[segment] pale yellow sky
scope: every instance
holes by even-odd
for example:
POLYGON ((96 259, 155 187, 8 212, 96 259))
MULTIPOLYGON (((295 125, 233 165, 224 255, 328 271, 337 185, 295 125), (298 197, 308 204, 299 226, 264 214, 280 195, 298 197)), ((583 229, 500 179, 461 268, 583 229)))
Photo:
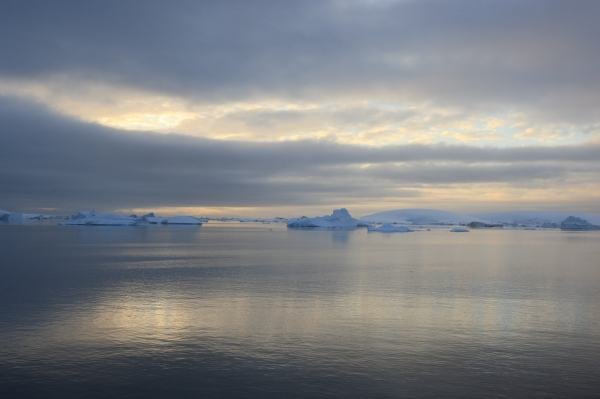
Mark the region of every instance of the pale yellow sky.
POLYGON ((293 101, 283 98, 267 98, 229 102, 208 102, 127 87, 70 78, 58 75, 42 80, 0 78, 0 95, 16 96, 39 102, 64 115, 84 121, 124 130, 134 134, 138 131, 150 131, 165 134, 179 134, 214 139, 252 141, 272 141, 324 139, 350 144, 381 146, 391 144, 422 143, 452 143, 501 146, 574 144, 600 139, 600 125, 547 122, 537 120, 518 110, 507 108, 494 112, 445 107, 386 93, 377 95, 369 93, 366 100, 358 96, 326 97, 319 101, 293 101))

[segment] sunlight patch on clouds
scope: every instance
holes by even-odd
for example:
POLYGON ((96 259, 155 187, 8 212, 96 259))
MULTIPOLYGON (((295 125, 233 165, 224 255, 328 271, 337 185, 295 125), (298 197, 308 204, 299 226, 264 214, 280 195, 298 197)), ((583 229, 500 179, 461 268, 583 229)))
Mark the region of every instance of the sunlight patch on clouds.
POLYGON ((568 191, 559 186, 554 187, 545 185, 536 187, 528 185, 520 187, 512 184, 495 183, 436 185, 420 185, 416 187, 402 187, 417 190, 422 194, 417 197, 391 196, 384 196, 376 199, 368 198, 349 201, 338 200, 316 205, 305 205, 299 211, 297 206, 281 205, 257 206, 202 207, 165 207, 120 209, 116 211, 126 214, 141 214, 152 212, 162 215, 183 214, 212 217, 234 216, 247 217, 292 217, 305 215, 312 216, 329 213, 333 208, 347 206, 351 212, 357 216, 394 208, 440 208, 468 213, 510 209, 567 210, 577 206, 580 211, 596 212, 598 210, 589 204, 600 201, 600 190, 594 182, 572 184, 568 191), (578 198, 579 203, 574 203, 573 198, 578 198))
POLYGON ((15 96, 37 101, 64 115, 110 127, 132 131, 152 131, 160 133, 171 133, 225 140, 258 141, 276 141, 318 139, 358 145, 380 145, 415 143, 426 144, 443 142, 448 143, 465 143, 477 145, 514 145, 516 141, 522 144, 558 144, 583 142, 600 136, 600 126, 596 124, 582 126, 567 124, 532 122, 522 113, 510 111, 492 113, 440 107, 430 103, 419 103, 370 97, 325 98, 321 101, 294 101, 272 98, 214 103, 181 98, 153 92, 74 79, 67 76, 56 76, 42 81, 0 79, 0 95, 15 96))
POLYGON ((37 101, 62 114, 89 122, 98 123, 102 125, 120 129, 162 131, 175 128, 186 119, 192 118, 196 115, 185 102, 179 99, 158 94, 112 86, 91 82, 73 82, 68 77, 58 76, 46 81, 40 81, 0 79, 0 94, 20 97, 37 101))

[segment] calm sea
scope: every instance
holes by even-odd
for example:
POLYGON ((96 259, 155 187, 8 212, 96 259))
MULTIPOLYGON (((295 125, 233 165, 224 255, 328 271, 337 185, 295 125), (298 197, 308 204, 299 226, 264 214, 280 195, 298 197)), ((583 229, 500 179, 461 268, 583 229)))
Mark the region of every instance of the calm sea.
POLYGON ((600 232, 569 233, 557 231, 474 231, 465 234, 435 231, 388 235, 364 231, 291 231, 280 225, 210 224, 199 227, 132 227, 0 226, 0 397, 154 398, 209 397, 340 397, 373 398, 396 397, 600 397, 600 232))

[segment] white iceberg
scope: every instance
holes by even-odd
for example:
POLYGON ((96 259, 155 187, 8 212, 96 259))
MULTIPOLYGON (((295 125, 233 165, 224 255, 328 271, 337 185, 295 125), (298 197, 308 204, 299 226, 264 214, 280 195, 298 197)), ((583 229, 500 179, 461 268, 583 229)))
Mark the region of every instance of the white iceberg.
POLYGON ((448 231, 453 232, 469 232, 469 229, 463 226, 455 226, 448 231))
POLYGON ((4 222, 12 224, 21 224, 25 223, 41 221, 50 217, 46 215, 28 213, 16 212, 11 212, 0 210, 0 222, 4 222))
POLYGON ((414 231, 404 225, 398 225, 389 223, 385 223, 377 226, 369 225, 368 227, 368 231, 371 232, 392 233, 397 232, 402 233, 414 231))
POLYGON ((561 230, 570 231, 583 231, 600 230, 600 226, 593 225, 585 219, 573 216, 570 216, 560 223, 561 230))
POLYGON ((333 210, 333 214, 319 217, 309 217, 303 216, 299 218, 290 219, 287 224, 288 227, 293 228, 311 228, 334 229, 353 229, 364 225, 363 223, 351 216, 345 208, 333 210))
POLYGON ((101 214, 94 211, 82 211, 70 217, 64 224, 69 225, 104 226, 130 226, 137 225, 140 221, 140 219, 134 216, 127 216, 112 214, 101 214))

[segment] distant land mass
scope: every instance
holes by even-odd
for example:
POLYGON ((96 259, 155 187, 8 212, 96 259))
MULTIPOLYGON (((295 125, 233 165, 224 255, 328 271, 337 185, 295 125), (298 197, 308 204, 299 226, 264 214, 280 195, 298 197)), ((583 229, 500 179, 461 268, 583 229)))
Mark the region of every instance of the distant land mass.
POLYGON ((409 208, 407 209, 401 209, 385 211, 363 216, 361 220, 373 223, 394 223, 417 224, 468 224, 474 222, 478 222, 490 224, 517 225, 527 226, 550 227, 559 228, 561 223, 570 216, 581 218, 593 224, 600 224, 600 214, 576 212, 554 211, 523 211, 480 213, 467 214, 435 209, 417 209, 409 208))

